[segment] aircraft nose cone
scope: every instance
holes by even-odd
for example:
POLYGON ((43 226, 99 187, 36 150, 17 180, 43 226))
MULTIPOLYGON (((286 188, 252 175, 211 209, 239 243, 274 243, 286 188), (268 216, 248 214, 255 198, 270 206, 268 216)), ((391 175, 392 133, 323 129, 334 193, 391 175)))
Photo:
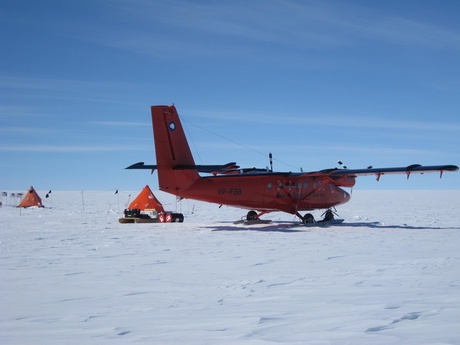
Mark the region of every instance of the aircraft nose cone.
POLYGON ((351 198, 350 194, 346 191, 342 189, 340 189, 341 193, 341 200, 342 198, 341 204, 347 203, 350 199, 351 198))

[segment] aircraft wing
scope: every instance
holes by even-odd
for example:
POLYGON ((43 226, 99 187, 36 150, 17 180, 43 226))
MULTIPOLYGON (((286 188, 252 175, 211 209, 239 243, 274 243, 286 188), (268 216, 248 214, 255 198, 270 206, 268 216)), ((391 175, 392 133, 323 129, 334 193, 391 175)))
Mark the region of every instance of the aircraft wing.
POLYGON ((459 167, 455 165, 447 165, 427 166, 423 166, 419 164, 414 164, 406 167, 373 168, 361 169, 334 169, 330 170, 322 171, 328 175, 337 176, 349 176, 353 177, 373 175, 377 176, 377 180, 379 180, 380 176, 388 174, 406 174, 408 179, 411 173, 418 173, 422 174, 426 173, 439 172, 441 176, 444 171, 454 172, 459 170, 459 167))
MULTIPOLYGON (((374 168, 370 167, 366 169, 338 169, 336 168, 323 170, 314 172, 298 173, 284 173, 287 175, 297 175, 315 176, 328 177, 332 179, 338 179, 342 177, 353 177, 375 175, 378 181, 382 175, 393 174, 406 174, 408 179, 411 173, 417 173, 422 174, 426 173, 439 172, 442 177, 444 171, 454 172, 459 170, 459 167, 455 165, 447 165, 425 166, 418 164, 414 164, 404 167, 374 168)), ((234 161, 223 165, 186 165, 176 166, 174 170, 181 170, 196 169, 198 172, 214 174, 212 175, 223 174, 260 173, 268 172, 266 169, 250 168, 240 169, 234 161)), ((148 165, 143 162, 139 162, 127 167, 126 169, 145 169, 153 171, 157 169, 157 165, 148 165)))

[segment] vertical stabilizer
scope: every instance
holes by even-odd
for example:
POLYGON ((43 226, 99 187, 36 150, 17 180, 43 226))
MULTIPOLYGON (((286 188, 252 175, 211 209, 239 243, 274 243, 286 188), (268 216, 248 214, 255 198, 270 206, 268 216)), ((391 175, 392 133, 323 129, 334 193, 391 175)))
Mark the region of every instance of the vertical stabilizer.
POLYGON ((195 163, 192 155, 181 123, 175 107, 173 106, 152 106, 151 109, 154 140, 160 190, 180 196, 182 191, 188 188, 200 177, 195 167, 195 163))

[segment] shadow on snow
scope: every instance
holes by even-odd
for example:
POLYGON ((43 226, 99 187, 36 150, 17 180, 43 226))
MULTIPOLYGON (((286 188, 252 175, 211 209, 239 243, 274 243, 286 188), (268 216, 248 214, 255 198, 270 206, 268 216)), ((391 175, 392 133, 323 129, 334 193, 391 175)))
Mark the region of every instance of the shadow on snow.
POLYGON ((252 225, 242 224, 238 225, 230 224, 225 224, 219 223, 219 224, 202 227, 208 229, 212 229, 212 231, 247 231, 270 232, 281 232, 286 233, 307 232, 312 229, 318 229, 351 228, 383 229, 394 229, 417 230, 460 230, 460 227, 445 227, 423 226, 413 226, 405 224, 399 225, 388 225, 377 222, 359 222, 335 224, 326 226, 316 225, 311 225, 305 226, 297 222, 275 222, 268 224, 256 224, 252 225))

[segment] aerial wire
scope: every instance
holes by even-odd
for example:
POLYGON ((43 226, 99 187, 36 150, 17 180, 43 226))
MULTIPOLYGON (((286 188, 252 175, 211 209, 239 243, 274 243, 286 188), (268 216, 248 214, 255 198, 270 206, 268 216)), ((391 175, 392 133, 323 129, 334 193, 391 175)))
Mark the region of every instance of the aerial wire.
MULTIPOLYGON (((203 164, 204 164, 202 159, 196 146, 190 131, 188 127, 187 126, 187 121, 181 117, 179 115, 179 117, 185 125, 186 130, 194 148, 196 153, 197 154, 199 159, 202 165, 203 164)), ((190 123, 192 124, 193 123, 189 122, 190 123)))
MULTIPOLYGON (((250 150, 256 153, 265 157, 267 156, 267 154, 259 151, 251 147, 224 136, 218 133, 212 131, 206 128, 196 124, 181 117, 180 117, 183 122, 188 123, 204 131, 214 135, 218 137, 231 142, 246 149, 250 150)), ((298 167, 275 158, 273 158, 274 160, 278 162, 296 169, 298 169, 298 167)), ((192 137, 191 138, 190 132, 187 127, 187 131, 189 134, 195 150, 198 152, 192 137)), ((201 162, 203 163, 198 153, 201 162)))

